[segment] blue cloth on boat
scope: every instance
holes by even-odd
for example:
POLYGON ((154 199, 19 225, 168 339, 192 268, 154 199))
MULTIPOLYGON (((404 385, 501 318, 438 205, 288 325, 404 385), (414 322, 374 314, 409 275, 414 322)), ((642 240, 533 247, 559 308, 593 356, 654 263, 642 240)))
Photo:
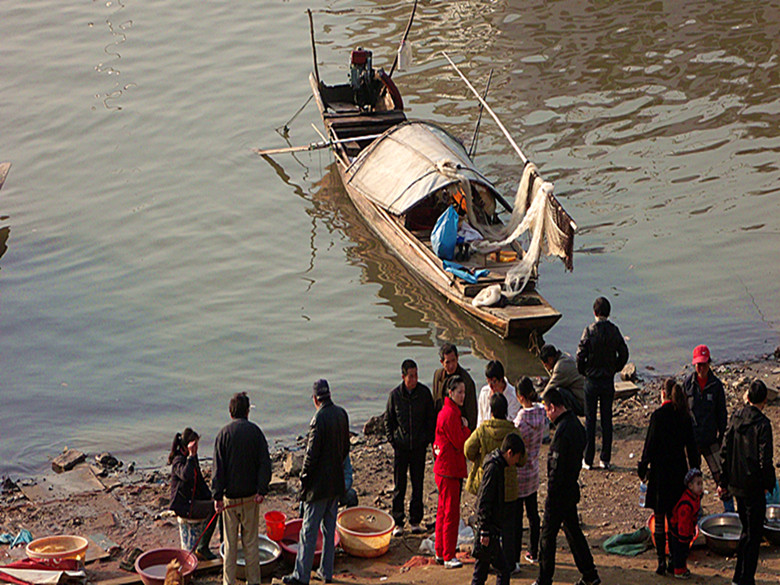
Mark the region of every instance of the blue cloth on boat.
POLYGON ((453 206, 449 206, 440 216, 437 220, 431 234, 431 244, 433 252, 440 258, 448 260, 453 260, 457 241, 458 219, 458 213, 453 206))
POLYGON ((447 260, 442 260, 445 271, 450 272, 465 281, 471 284, 475 284, 478 282, 478 278, 489 274, 489 269, 481 269, 474 272, 473 274, 466 269, 463 265, 447 260))

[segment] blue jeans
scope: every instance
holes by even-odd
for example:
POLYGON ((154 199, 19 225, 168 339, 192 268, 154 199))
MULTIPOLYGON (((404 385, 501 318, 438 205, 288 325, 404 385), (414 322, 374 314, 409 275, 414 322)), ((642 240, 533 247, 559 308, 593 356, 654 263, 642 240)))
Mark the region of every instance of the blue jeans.
POLYGON ((586 445, 584 453, 584 461, 589 465, 593 465, 595 453, 596 417, 598 409, 600 415, 602 435, 602 446, 600 458, 602 462, 609 463, 611 459, 612 437, 613 430, 612 419, 612 410, 614 398, 614 378, 604 377, 606 378, 586 378, 584 386, 586 426, 586 445))
POLYGON ((298 549, 293 574, 294 578, 303 583, 309 583, 319 529, 321 528, 323 536, 323 548, 319 570, 326 579, 332 579, 334 570, 336 521, 338 508, 338 498, 333 498, 303 503, 303 521, 299 537, 298 549))

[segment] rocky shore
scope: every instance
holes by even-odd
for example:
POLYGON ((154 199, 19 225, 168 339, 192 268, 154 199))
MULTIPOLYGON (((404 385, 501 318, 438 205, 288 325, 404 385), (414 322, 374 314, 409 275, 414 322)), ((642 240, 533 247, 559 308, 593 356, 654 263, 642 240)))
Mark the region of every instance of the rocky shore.
MULTIPOLYGON (((17 534, 23 527, 37 537, 55 534, 78 534, 91 539, 87 568, 89 582, 127 585, 134 577, 120 568, 121 561, 133 551, 169 546, 178 547, 178 531, 175 517, 167 510, 169 494, 168 469, 135 469, 116 460, 107 453, 85 456, 83 460, 72 452, 54 465, 69 470, 58 474, 52 471, 39 478, 2 478, 0 485, 0 533, 17 534)), ((655 555, 651 550, 633 558, 608 555, 599 546, 609 535, 634 531, 645 524, 651 512, 638 506, 638 481, 635 470, 642 447, 648 418, 658 403, 661 377, 640 381, 640 392, 615 404, 614 471, 583 471, 580 477, 582 486, 581 519, 604 583, 652 583, 666 580, 653 574, 655 555)), ((471 566, 449 571, 430 562, 429 558, 417 558, 422 537, 409 535, 393 539, 387 555, 375 560, 356 559, 338 552, 336 583, 461 583, 471 579, 471 566)), ((392 490, 392 449, 369 423, 363 432, 352 436, 352 459, 360 504, 389 510, 392 490)), ((774 424, 775 462, 780 462, 780 400, 776 400, 780 381, 780 351, 751 360, 713 365, 726 388, 730 412, 740 404, 751 379, 762 378, 773 392, 774 399, 765 411, 774 424)), ((262 506, 262 511, 281 510, 291 517, 297 517, 297 493, 301 451, 294 448, 273 452, 274 472, 270 493, 262 506)), ((729 584, 735 559, 719 556, 702 547, 693 551, 690 562, 694 582, 729 584)), ((780 547, 762 546, 757 582, 769 585, 780 582, 780 547)), ((561 534, 556 582, 574 582, 578 576, 561 534)), ((425 484, 425 522, 433 523, 437 497, 430 461, 425 484)), ((712 481, 705 475, 704 512, 722 512, 712 481)), ((212 570, 196 574, 194 583, 220 583, 219 564, 214 562, 212 570)), ((24 557, 24 548, 1 545, 0 564, 24 557)), ((538 568, 527 564, 511 581, 522 584, 534 582, 538 568)), ((474 497, 465 493, 462 515, 467 519, 474 513, 474 497)), ((264 582, 286 573, 288 568, 281 564, 273 574, 264 575, 264 582)), ((540 506, 545 498, 544 480, 540 489, 540 506)), ((209 461, 201 463, 206 474, 210 472, 209 461)))

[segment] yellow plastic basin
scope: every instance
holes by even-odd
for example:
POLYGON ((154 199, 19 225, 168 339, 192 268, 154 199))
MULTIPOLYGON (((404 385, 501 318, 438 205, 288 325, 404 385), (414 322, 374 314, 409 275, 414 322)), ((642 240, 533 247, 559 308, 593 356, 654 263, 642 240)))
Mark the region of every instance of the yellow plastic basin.
POLYGON ((392 531, 395 525, 393 518, 384 511, 370 507, 354 507, 343 510, 337 517, 337 527, 341 540, 341 547, 349 554, 356 557, 371 558, 381 556, 387 552, 389 545, 392 531))
POLYGON ((66 559, 75 559, 83 562, 88 546, 88 541, 83 537, 71 535, 63 535, 61 536, 51 536, 35 539, 26 546, 26 552, 28 557, 35 560, 56 562, 66 559))

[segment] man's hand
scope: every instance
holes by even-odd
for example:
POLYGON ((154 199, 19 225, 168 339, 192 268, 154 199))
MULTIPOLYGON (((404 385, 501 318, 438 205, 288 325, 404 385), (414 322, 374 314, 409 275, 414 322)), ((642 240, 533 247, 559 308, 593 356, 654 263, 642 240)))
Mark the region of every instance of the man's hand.
POLYGON ((490 542, 490 537, 488 536, 482 536, 480 539, 481 546, 488 547, 490 542))
POLYGON ((224 509, 224 504, 222 500, 217 498, 214 502, 214 506, 216 514, 217 513, 222 513, 224 509))
POLYGON ((461 417, 463 427, 468 427, 468 420, 465 418, 467 417, 461 417))
POLYGON ((717 494, 720 499, 722 497, 726 490, 720 486, 718 486, 717 489, 717 494))
POLYGON ((260 504, 263 502, 264 498, 264 496, 260 494, 255 494, 254 499, 255 503, 260 504))

